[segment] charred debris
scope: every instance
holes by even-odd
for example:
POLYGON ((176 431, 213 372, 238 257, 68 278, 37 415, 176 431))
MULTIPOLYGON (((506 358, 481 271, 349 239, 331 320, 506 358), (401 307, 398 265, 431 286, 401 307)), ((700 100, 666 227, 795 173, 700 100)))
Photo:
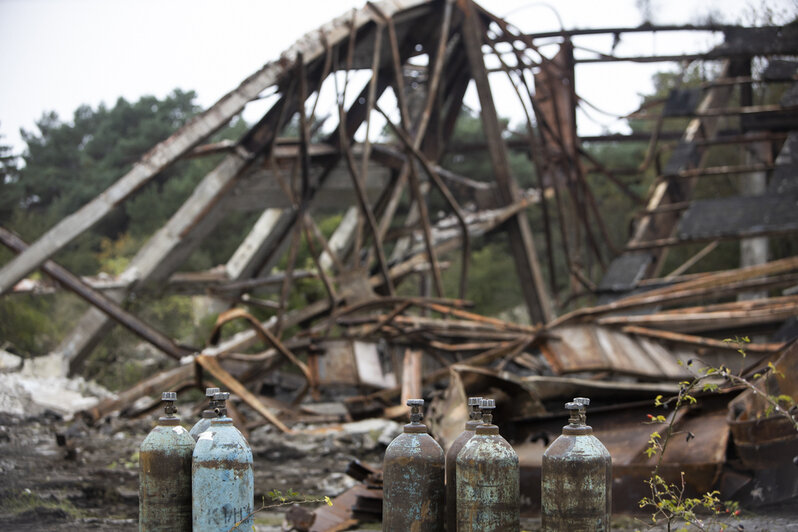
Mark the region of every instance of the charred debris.
MULTIPOLYGON (((521 458, 521 494, 539 493, 541 456, 564 422, 563 401, 578 394, 593 397, 592 426, 613 457, 615 510, 633 509, 652 464, 643 453, 652 427, 642 424, 655 396, 672 394, 689 374, 688 362, 723 365, 750 377, 773 363, 785 377, 762 376, 782 392, 798 397, 798 255, 768 253, 768 242, 798 231, 798 61, 798 27, 648 26, 527 34, 470 1, 388 0, 365 5, 311 32, 148 153, 105 192, 28 244, 1 227, 0 241, 18 255, 0 268, 0 294, 67 289, 93 305, 57 350, 75 375, 100 338, 119 324, 173 359, 175 365, 83 413, 94 423, 110 415, 139 416, 156 408, 161 392, 217 384, 232 393, 230 415, 246 430, 268 422, 290 436, 297 422, 337 422, 374 416, 407 418, 406 398, 431 399, 427 420, 445 449, 467 421, 466 396, 479 395, 496 399, 496 417, 521 458), (54 255, 177 160, 222 153, 221 161, 117 278, 78 277, 51 260, 54 255), (712 64, 717 76, 698 87, 672 90, 658 113, 645 106, 627 118, 651 122, 648 133, 579 137, 575 114, 591 97, 574 91, 582 65, 602 62, 712 64), (506 233, 528 319, 526 324, 486 316, 467 302, 469 261, 475 238, 506 233), (215 330, 204 347, 185 347, 126 309, 125 302, 139 294, 207 294, 221 310, 215 330), (694 55, 628 57, 584 50, 579 37, 601 33, 620 41, 632 34, 675 31, 723 36, 715 46, 694 55), (230 210, 258 211, 260 217, 226 264, 207 272, 180 272, 182 263, 230 210), (637 205, 629 235, 610 235, 592 190, 600 182, 637 205), (484 143, 455 147, 448 142, 472 81, 479 99, 484 143), (507 135, 498 118, 491 79, 507 84, 526 112, 527 135, 507 135), (250 103, 264 98, 272 103, 262 118, 235 142, 206 144, 208 138, 250 103), (490 176, 477 180, 441 168, 441 159, 453 150, 480 151, 491 164, 490 176), (608 168, 585 145, 645 145, 644 157, 636 168, 608 168), (740 268, 691 274, 689 270, 726 242, 740 242, 740 268), (302 278, 320 279, 326 296, 302 309, 285 310, 292 284, 302 278), (527 154, 536 169, 537 186, 522 191, 508 163, 509 149, 527 154), (321 212, 344 213, 331 238, 324 238, 313 216, 321 212), (727 180, 727 195, 704 197, 695 193, 701 180, 727 180), (777 104, 754 102, 753 85, 785 88, 777 104), (336 84, 337 105, 324 111, 315 105, 322 85, 336 84), (699 250, 681 265, 665 271, 669 251, 689 246, 699 250), (444 293, 441 271, 459 262, 458 291, 444 293), (396 142, 379 144, 355 133, 386 126, 396 142), (295 259, 303 237, 314 255, 313 269, 301 270, 295 259), (331 398, 344 404, 345 414, 324 413, 313 404, 331 398), (724 337, 750 336, 744 360, 724 337), (644 194, 629 183, 646 172, 657 175, 644 194), (737 161, 718 161, 717 149, 732 146, 741 154, 737 161), (445 214, 433 219, 428 203, 434 193, 445 214), (223 336, 225 323, 245 322, 244 331, 223 336), (273 316, 260 322, 247 309, 267 307, 273 316), (298 137, 281 136, 292 119, 298 126, 298 137), (526 214, 534 208, 542 213, 537 227, 526 214), (260 296, 265 286, 278 293, 277 301, 260 296), (276 386, 293 391, 288 398, 272 393, 276 386), (49 280, 25 278, 38 268, 49 280), (286 269, 273 270, 283 255, 288 257, 286 269), (338 126, 321 128, 321 115, 338 126)), ((797 435, 778 418, 763 417, 764 406, 748 391, 728 386, 681 413, 677 428, 696 437, 675 439, 665 458, 664 474, 685 472, 695 490, 721 489, 723 494, 752 504, 784 501, 798 496, 797 435)), ((351 474, 363 482, 318 515, 317 523, 352 520, 352 514, 379 512, 380 472, 353 463, 351 474)), ((522 498, 523 514, 535 514, 538 495, 522 498)))

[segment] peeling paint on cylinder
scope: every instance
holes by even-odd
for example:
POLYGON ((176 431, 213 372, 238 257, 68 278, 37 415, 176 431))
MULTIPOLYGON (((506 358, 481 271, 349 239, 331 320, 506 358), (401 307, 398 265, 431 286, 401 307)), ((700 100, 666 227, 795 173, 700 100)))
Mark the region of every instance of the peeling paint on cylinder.
POLYGON ((426 426, 421 421, 420 407, 424 405, 422 399, 411 399, 406 403, 414 410, 411 414, 411 423, 405 425, 403 433, 393 440, 386 450, 383 466, 383 517, 382 528, 383 532, 443 532, 445 518, 444 489, 445 463, 443 449, 427 432, 426 426))
POLYGON ((564 433, 551 444, 542 457, 542 493, 541 508, 542 530, 548 532, 563 531, 603 532, 610 530, 611 508, 611 456, 605 447, 592 433, 592 428, 585 424, 585 408, 590 400, 583 398, 577 398, 565 407, 571 411, 570 424, 562 428, 564 433))
POLYGON ((476 428, 482 423, 482 415, 480 409, 481 397, 468 397, 469 415, 469 420, 466 422, 464 431, 453 441, 446 453, 445 467, 446 479, 446 530, 449 532, 455 532, 457 528, 457 516, 456 503, 457 499, 456 478, 456 458, 460 451, 470 439, 474 436, 476 428))
POLYGON ((519 459, 512 447, 499 433, 498 427, 492 424, 491 410, 496 407, 492 400, 483 400, 483 424, 476 428, 475 434, 466 444, 457 456, 456 465, 457 499, 457 532, 518 532, 520 528, 519 459))
POLYGON ((237 529, 243 531, 254 531, 254 518, 250 515, 254 507, 254 481, 252 452, 248 444, 239 431, 234 427, 230 418, 223 417, 211 420, 211 428, 200 435, 193 453, 192 474, 193 509, 193 532, 228 532, 237 522, 244 520, 237 529))
MULTIPOLYGON (((210 402, 208 408, 203 410, 200 418, 189 431, 190 434, 196 443, 200 434, 206 431, 210 428, 210 420, 220 416, 219 415, 217 401, 215 401, 214 396, 220 392, 219 388, 213 387, 207 387, 205 396, 210 398, 210 402)), ((224 403, 220 406, 224 407, 224 403)))
POLYGON ((173 403, 176 398, 175 392, 166 392, 164 395, 166 416, 159 418, 158 424, 148 435, 140 446, 139 461, 139 532, 167 531, 172 532, 187 532, 191 530, 191 458, 194 447, 194 442, 187 430, 180 425, 180 420, 172 415, 175 411, 173 403))

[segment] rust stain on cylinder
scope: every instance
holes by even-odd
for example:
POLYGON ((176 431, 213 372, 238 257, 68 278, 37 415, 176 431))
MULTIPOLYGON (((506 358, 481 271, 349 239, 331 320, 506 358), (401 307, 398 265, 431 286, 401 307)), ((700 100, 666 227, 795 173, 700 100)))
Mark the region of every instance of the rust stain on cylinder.
POLYGON ((141 444, 139 460, 140 475, 139 502, 139 528, 140 532, 155 531, 187 532, 192 530, 191 475, 191 457, 194 445, 194 441, 185 429, 177 424, 177 419, 165 422, 162 417, 160 423, 141 444))
POLYGON ((542 457, 541 508, 542 530, 546 532, 566 531, 573 532, 604 532, 610 530, 611 510, 611 456, 605 447, 592 433, 592 428, 584 423, 584 408, 580 415, 574 408, 570 424, 563 428, 563 433, 551 444, 542 457))
POLYGON ((518 532, 520 528, 519 506, 520 502, 519 483, 520 470, 518 457, 511 445, 498 434, 498 429, 495 425, 483 426, 478 428, 476 433, 461 450, 456 460, 457 504, 457 532, 518 532), (496 430, 486 433, 489 426, 496 430))

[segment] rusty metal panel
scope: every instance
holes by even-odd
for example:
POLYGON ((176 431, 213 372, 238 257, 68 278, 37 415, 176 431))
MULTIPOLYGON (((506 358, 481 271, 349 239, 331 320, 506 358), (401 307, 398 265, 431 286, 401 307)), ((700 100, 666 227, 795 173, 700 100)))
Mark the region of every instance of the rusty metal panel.
POLYGON ((653 378, 681 378, 687 375, 686 369, 678 365, 676 358, 665 348, 647 339, 633 336, 611 328, 592 325, 558 326, 551 331, 551 338, 541 345, 541 349, 555 373, 566 373, 588 371, 607 371, 653 378))

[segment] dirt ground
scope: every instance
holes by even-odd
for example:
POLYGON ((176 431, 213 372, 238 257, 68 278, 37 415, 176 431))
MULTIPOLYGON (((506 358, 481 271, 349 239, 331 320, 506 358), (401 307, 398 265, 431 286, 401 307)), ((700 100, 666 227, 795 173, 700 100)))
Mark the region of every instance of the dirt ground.
MULTIPOLYGON (((138 446, 151 428, 151 420, 130 421, 114 419, 98 427, 89 427, 79 421, 63 422, 51 414, 28 419, 0 414, 0 520, 3 530, 24 531, 72 531, 76 530, 137 531, 138 446)), ((268 427, 257 428, 250 436, 255 462, 257 502, 264 493, 275 488, 284 491, 292 489, 304 494, 336 496, 355 482, 343 474, 347 464, 354 458, 379 466, 385 446, 399 429, 398 425, 380 421, 369 421, 332 431, 306 426, 305 432, 289 439, 268 427)), ((782 507, 756 515, 749 512, 737 523, 745 531, 798 531, 798 508, 782 507)), ((260 532, 282 531, 283 513, 275 512, 257 514, 256 529, 260 532)), ((626 516, 615 516, 613 529, 621 531, 646 530, 642 523, 626 516)), ((523 530, 540 530, 539 518, 523 521, 523 530)), ((360 530, 379 530, 379 524, 366 524, 360 530)))

